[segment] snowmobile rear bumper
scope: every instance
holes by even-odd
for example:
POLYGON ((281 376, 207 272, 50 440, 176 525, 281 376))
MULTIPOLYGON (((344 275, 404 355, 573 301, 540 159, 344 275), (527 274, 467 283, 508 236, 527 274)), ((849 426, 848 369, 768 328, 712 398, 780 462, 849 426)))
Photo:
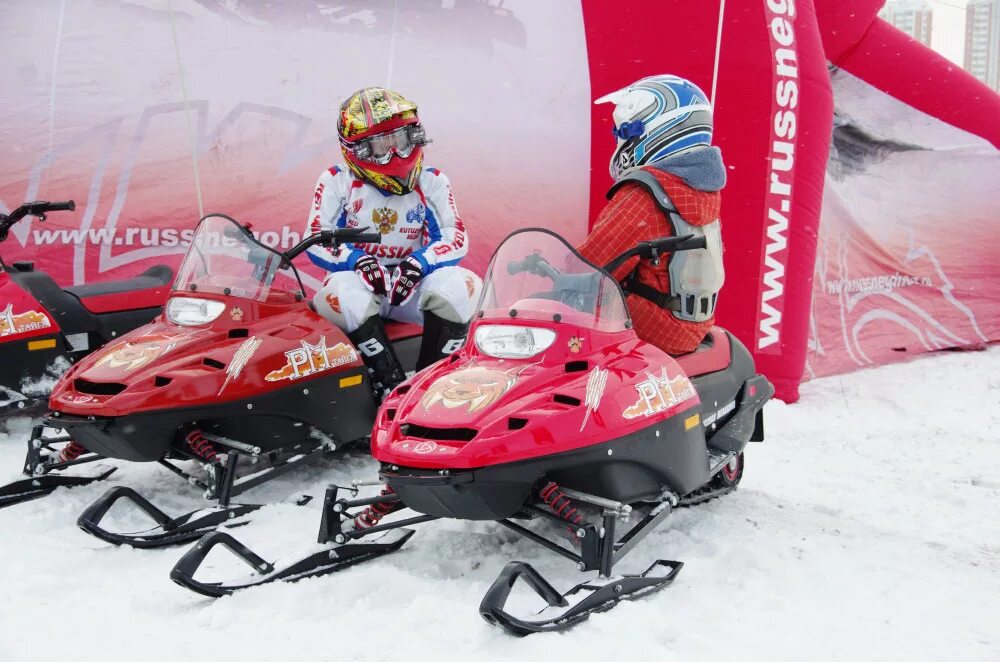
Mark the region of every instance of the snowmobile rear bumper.
POLYGON ((763 441, 763 425, 762 408, 774 393, 774 386, 762 375, 756 375, 745 382, 736 401, 739 403, 733 416, 706 439, 710 447, 723 451, 738 453, 744 450, 750 440, 763 441))

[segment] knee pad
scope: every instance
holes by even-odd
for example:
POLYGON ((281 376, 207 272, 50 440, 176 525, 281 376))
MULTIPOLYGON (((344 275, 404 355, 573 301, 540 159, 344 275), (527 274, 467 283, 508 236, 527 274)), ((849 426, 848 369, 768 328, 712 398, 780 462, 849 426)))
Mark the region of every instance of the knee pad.
POLYGON ((471 318, 482 288, 482 281, 475 273, 460 267, 444 267, 426 277, 421 284, 420 297, 420 308, 450 322, 467 323, 471 318))
POLYGON ((357 275, 352 272, 344 272, 331 275, 323 286, 313 297, 313 302, 318 313, 326 319, 348 333, 353 332, 367 319, 379 313, 380 303, 375 295, 365 288, 359 281, 357 275))

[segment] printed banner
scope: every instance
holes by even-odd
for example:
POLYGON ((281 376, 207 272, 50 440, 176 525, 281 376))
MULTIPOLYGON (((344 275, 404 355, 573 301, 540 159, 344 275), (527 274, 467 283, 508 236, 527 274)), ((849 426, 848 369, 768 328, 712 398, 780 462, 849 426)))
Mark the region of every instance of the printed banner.
MULTIPOLYGON (((430 139, 425 162, 448 174, 471 241, 465 265, 481 274, 498 241, 517 226, 546 225, 578 242, 586 231, 590 93, 580 4, 501 0, 436 3, 362 0, 260 2, 199 0, 115 2, 108 0, 5 3, 0 30, 4 51, 0 71, 6 101, 0 109, 0 207, 9 210, 28 199, 76 200, 77 211, 51 214, 46 223, 25 219, 1 248, 5 260, 30 259, 64 285, 131 276, 160 262, 176 267, 199 217, 195 164, 205 212, 221 212, 248 223, 264 243, 289 247, 303 236, 316 177, 341 159, 335 124, 340 102, 359 87, 388 84, 416 102, 430 139), (576 195, 552 195, 570 189, 576 195)), ((299 263, 314 288, 321 273, 303 259, 299 263)))
POLYGON ((1000 152, 984 140, 920 112, 841 70, 833 74, 836 118, 827 176, 814 284, 811 334, 807 367, 808 376, 821 376, 892 361, 911 354, 953 347, 977 347, 1000 338, 1000 268, 997 258, 1000 241, 1000 202, 995 195, 1000 177, 1000 152))

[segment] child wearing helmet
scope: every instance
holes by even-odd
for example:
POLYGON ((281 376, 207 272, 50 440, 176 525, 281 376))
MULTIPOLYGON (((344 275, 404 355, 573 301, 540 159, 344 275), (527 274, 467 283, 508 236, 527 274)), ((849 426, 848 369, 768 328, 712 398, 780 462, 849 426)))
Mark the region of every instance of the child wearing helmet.
POLYGON ((357 228, 382 234, 381 244, 345 244, 336 251, 317 245, 307 251, 312 262, 330 272, 313 300, 319 313, 345 331, 361 352, 377 391, 384 393, 406 378, 386 334, 382 318, 422 324, 424 329, 417 365, 418 370, 456 350, 463 342, 482 281, 472 272, 457 266, 468 250, 468 235, 457 210, 448 178, 437 169, 423 167, 423 147, 428 141, 417 114, 417 106, 398 93, 374 86, 356 91, 339 107, 338 130, 346 168, 334 165, 319 176, 306 232, 312 233, 339 228, 357 228))
POLYGON ((716 301, 724 279, 719 211, 726 175, 719 148, 710 145, 712 133, 712 107, 703 91, 687 80, 669 74, 647 77, 599 99, 595 103, 615 103, 613 118, 617 145, 609 167, 615 184, 608 193, 609 202, 598 217, 591 233, 579 249, 582 255, 599 266, 640 242, 668 236, 705 236, 707 248, 681 252, 653 260, 634 257, 615 270, 613 276, 623 284, 636 335, 672 355, 694 351, 713 326, 716 301))

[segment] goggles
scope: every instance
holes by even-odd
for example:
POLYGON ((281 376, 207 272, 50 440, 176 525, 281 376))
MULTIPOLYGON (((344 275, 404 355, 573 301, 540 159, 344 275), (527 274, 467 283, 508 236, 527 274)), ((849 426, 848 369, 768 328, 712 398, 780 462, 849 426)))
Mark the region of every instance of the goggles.
POLYGON ((395 154, 406 159, 416 146, 426 145, 429 141, 423 127, 419 124, 411 124, 391 131, 364 138, 354 142, 342 141, 343 145, 354 154, 357 158, 383 165, 387 164, 395 154))
POLYGON ((643 120, 634 120, 626 122, 617 127, 612 126, 612 131, 616 138, 621 140, 625 140, 642 135, 644 129, 643 120))

